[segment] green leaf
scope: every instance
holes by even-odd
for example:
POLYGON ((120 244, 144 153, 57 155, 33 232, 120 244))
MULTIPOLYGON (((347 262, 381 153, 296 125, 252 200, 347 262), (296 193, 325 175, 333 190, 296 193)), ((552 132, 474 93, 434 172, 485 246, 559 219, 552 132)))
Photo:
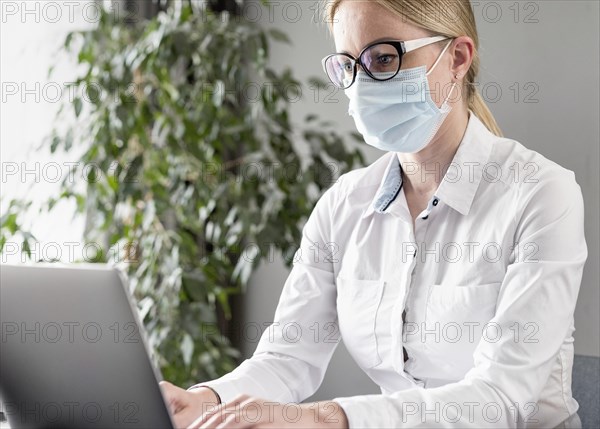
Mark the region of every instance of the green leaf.
POLYGON ((82 100, 78 97, 74 99, 73 103, 76 117, 79 117, 81 113, 82 109, 82 100))
POLYGON ((364 139, 362 135, 361 134, 356 132, 352 132, 351 134, 352 138, 359 142, 364 143, 364 139))
POLYGON ((55 152, 60 144, 61 143, 61 139, 57 136, 55 136, 52 138, 52 142, 50 148, 51 153, 55 153, 55 152))
POLYGON ((71 46, 71 44, 75 34, 74 32, 69 32, 66 37, 63 46, 65 47, 63 48, 69 49, 71 46))
POLYGON ((291 40, 287 34, 277 29, 274 28, 269 30, 269 33, 273 39, 277 41, 286 43, 291 44, 291 40))
POLYGON ((110 188, 115 192, 117 192, 119 187, 119 182, 116 177, 112 174, 108 174, 107 177, 107 181, 110 188))
POLYGON ((31 258, 31 249, 30 244, 28 240, 24 240, 22 243, 22 252, 24 252, 27 256, 30 260, 31 258))
POLYGON ((3 235, 0 235, 0 254, 2 254, 4 247, 7 241, 7 237, 3 235))
POLYGON ((5 215, 0 220, 0 227, 8 229, 9 233, 13 235, 17 232, 19 228, 18 225, 17 220, 18 218, 16 213, 9 213, 5 215))
POLYGON ((309 87, 314 90, 316 89, 323 90, 324 90, 328 89, 328 85, 329 85, 326 81, 321 78, 315 77, 311 77, 308 81, 309 87))
POLYGON ((68 152, 72 147, 73 143, 73 141, 74 129, 70 129, 68 130, 63 143, 64 145, 64 150, 68 152))

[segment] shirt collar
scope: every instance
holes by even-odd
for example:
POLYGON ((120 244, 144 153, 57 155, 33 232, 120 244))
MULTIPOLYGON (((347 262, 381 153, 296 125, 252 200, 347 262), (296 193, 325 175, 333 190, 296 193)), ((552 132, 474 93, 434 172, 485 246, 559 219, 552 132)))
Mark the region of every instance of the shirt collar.
MULTIPOLYGON (((470 112, 470 118, 463 138, 447 171, 432 198, 440 200, 463 215, 467 215, 470 210, 491 152, 493 135, 473 112, 470 112)), ((375 212, 385 214, 391 211, 390 207, 395 203, 398 204, 398 196, 402 188, 402 168, 396 153, 390 152, 389 161, 381 182, 371 203, 361 217, 366 217, 375 212)))

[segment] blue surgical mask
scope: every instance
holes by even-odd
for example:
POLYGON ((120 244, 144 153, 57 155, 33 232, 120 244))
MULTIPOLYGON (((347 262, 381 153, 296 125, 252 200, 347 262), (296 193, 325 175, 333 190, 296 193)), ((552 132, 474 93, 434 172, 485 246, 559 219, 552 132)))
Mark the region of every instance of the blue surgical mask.
POLYGON ((393 79, 386 81, 378 81, 370 77, 363 71, 358 72, 355 83, 344 91, 350 100, 349 113, 354 118, 357 129, 369 145, 384 151, 411 153, 418 152, 427 146, 436 134, 451 109, 447 102, 455 87, 455 82, 440 109, 431 98, 427 76, 433 71, 450 44, 448 43, 428 73, 425 66, 402 70, 393 79))

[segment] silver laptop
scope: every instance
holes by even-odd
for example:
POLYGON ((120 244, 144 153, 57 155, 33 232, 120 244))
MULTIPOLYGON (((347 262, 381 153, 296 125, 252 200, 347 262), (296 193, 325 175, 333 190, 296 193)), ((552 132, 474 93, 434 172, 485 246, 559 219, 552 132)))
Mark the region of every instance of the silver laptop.
POLYGON ((0 394, 2 409, 11 429, 24 428, 173 428, 172 421, 158 384, 160 377, 150 358, 143 330, 122 279, 117 270, 97 265, 75 265, 69 266, 43 265, 20 266, 0 265, 0 394))

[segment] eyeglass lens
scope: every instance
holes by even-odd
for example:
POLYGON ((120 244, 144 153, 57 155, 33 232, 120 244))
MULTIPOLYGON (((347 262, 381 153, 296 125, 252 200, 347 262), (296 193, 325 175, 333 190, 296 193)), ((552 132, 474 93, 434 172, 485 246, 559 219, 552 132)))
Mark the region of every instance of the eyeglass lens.
MULTIPOLYGON (((388 74, 385 79, 379 79, 375 74, 382 73, 396 73, 400 70, 401 64, 401 59, 396 46, 385 43, 381 43, 372 46, 363 52, 360 58, 360 62, 365 70, 374 78, 378 80, 385 80, 389 78, 388 74)), ((341 88, 347 88, 352 84, 356 67, 353 59, 343 54, 337 54, 328 58, 326 62, 326 70, 329 78, 335 85, 341 88)))

